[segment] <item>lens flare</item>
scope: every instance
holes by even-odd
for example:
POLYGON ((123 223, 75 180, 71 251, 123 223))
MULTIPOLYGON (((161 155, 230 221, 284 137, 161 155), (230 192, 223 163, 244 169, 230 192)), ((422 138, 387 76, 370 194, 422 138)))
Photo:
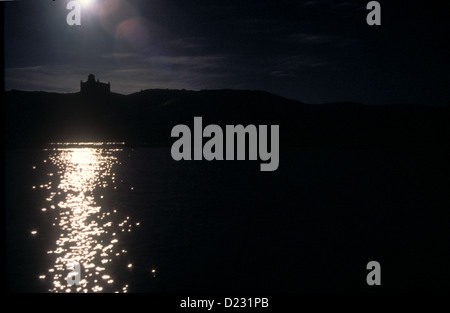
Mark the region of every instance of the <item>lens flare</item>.
POLYGON ((83 8, 84 7, 88 7, 92 6, 95 1, 96 0, 79 0, 83 8))

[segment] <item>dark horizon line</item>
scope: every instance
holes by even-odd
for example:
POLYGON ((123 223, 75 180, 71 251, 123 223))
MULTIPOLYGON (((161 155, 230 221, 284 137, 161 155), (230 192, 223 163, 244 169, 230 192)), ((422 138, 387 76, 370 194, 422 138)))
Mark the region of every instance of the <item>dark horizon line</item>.
MULTIPOLYGON (((226 91, 233 92, 252 92, 263 93, 274 96, 282 98, 286 100, 298 102, 299 104, 310 105, 351 105, 372 106, 376 107, 383 106, 404 106, 406 105, 411 106, 442 107, 450 107, 450 101, 446 104, 442 105, 419 103, 391 103, 387 102, 380 104, 367 104, 365 103, 347 100, 345 101, 325 102, 317 103, 308 103, 295 99, 285 97, 268 91, 257 89, 235 89, 231 88, 213 89, 202 89, 198 90, 188 89, 150 88, 126 94, 115 92, 110 92, 110 94, 120 96, 130 96, 142 93, 148 91, 164 91, 187 92, 222 92, 226 91)), ((2 89, 4 93, 11 92, 38 93, 42 93, 64 95, 74 95, 81 94, 81 91, 71 92, 63 92, 40 90, 30 90, 14 89, 6 90, 2 89)))

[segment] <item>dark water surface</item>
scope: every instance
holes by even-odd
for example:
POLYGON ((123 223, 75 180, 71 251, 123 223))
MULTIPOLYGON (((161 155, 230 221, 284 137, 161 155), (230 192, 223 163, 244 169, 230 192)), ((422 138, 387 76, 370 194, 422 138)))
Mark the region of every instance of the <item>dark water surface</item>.
POLYGON ((260 172, 257 161, 174 162, 171 157, 169 148, 132 148, 121 146, 59 146, 38 150, 6 150, 6 209, 7 286, 14 292, 144 292, 213 291, 236 292, 368 291, 366 263, 373 260, 380 262, 382 269, 382 291, 441 290, 449 288, 449 165, 449 155, 438 151, 401 151, 326 149, 280 149, 280 168, 274 172, 260 172), (82 268, 80 285, 68 286, 66 280, 69 271, 65 264, 78 261, 82 268))

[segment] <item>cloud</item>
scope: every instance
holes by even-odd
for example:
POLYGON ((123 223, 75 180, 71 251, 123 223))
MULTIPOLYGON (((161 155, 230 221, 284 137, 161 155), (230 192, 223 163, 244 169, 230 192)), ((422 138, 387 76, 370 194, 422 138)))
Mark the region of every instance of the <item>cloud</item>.
POLYGON ((34 91, 71 92, 75 92, 79 91, 79 84, 81 79, 85 80, 92 69, 91 67, 81 66, 53 65, 35 65, 37 66, 6 68, 5 71, 5 89, 8 90, 14 89, 34 91))
POLYGON ((118 69, 112 69, 104 72, 112 81, 116 81, 116 88, 117 92, 128 93, 148 88, 191 89, 195 90, 209 88, 216 88, 220 86, 220 81, 228 77, 228 74, 223 73, 222 69, 227 66, 227 57, 223 56, 211 56, 205 55, 201 56, 155 56, 146 58, 140 65, 132 65, 118 69))
POLYGON ((139 55, 136 53, 110 53, 102 55, 102 58, 109 59, 121 60, 126 59, 137 58, 139 55))
POLYGON ((186 37, 182 38, 178 38, 171 40, 167 43, 168 47, 175 49, 190 50, 199 50, 205 48, 207 45, 207 38, 203 37, 186 37))
POLYGON ((176 56, 163 55, 148 57, 144 59, 138 58, 132 53, 115 53, 102 55, 102 59, 106 62, 95 62, 81 66, 71 65, 41 65, 17 68, 6 68, 5 73, 5 86, 6 90, 14 89, 51 91, 60 92, 79 92, 79 80, 85 80, 89 73, 94 73, 99 80, 111 82, 113 92, 128 94, 144 89, 154 88, 185 89, 197 90, 201 89, 225 87, 223 82, 231 75, 224 70, 229 64, 228 57, 219 55, 208 55, 190 56, 186 55, 176 56), (109 62, 113 59, 126 61, 119 66, 114 62, 109 62))
POLYGON ((309 1, 303 1, 301 4, 301 6, 306 7, 314 6, 319 5, 324 3, 328 3, 330 1, 324 0, 311 0, 309 1))
POLYGON ((172 67, 182 67, 186 69, 194 70, 207 69, 216 69, 222 65, 227 60, 227 56, 214 56, 205 55, 203 56, 156 56, 145 59, 145 62, 149 64, 158 68, 163 67, 163 68, 172 67))
POLYGON ((295 55, 291 56, 283 56, 276 59, 274 63, 278 68, 288 70, 296 70, 300 68, 313 68, 326 66, 330 64, 330 63, 324 60, 320 59, 316 57, 305 55, 295 55))
POLYGON ((20 67, 10 68, 8 69, 12 71, 23 72, 36 71, 44 69, 43 68, 43 66, 31 66, 27 67, 20 67))
POLYGON ((271 71, 270 74, 273 76, 281 78, 286 77, 295 77, 295 75, 293 74, 288 73, 284 71, 276 70, 275 71, 271 71))
POLYGON ((312 44, 325 44, 334 42, 338 39, 336 37, 329 35, 323 35, 308 33, 295 33, 287 36, 286 40, 289 42, 293 43, 312 44))

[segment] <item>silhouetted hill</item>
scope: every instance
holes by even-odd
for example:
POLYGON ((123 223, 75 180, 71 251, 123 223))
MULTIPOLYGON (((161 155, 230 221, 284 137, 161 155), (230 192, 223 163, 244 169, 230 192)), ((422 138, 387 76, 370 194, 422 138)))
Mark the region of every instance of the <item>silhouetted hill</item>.
POLYGON ((376 146, 447 145, 449 141, 449 108, 441 108, 424 105, 393 105, 371 106, 354 103, 307 104, 261 91, 229 90, 212 90, 196 91, 155 89, 143 91, 129 95, 111 94, 107 97, 87 98, 79 93, 63 94, 40 92, 10 91, 5 92, 5 137, 7 146, 41 146, 51 142, 90 141, 124 141, 132 145, 170 145, 175 140, 170 137, 171 129, 178 124, 186 124, 192 127, 194 116, 202 116, 204 125, 211 124, 228 125, 244 124, 280 124, 280 140, 282 145, 309 146, 342 146, 359 147, 376 146))

